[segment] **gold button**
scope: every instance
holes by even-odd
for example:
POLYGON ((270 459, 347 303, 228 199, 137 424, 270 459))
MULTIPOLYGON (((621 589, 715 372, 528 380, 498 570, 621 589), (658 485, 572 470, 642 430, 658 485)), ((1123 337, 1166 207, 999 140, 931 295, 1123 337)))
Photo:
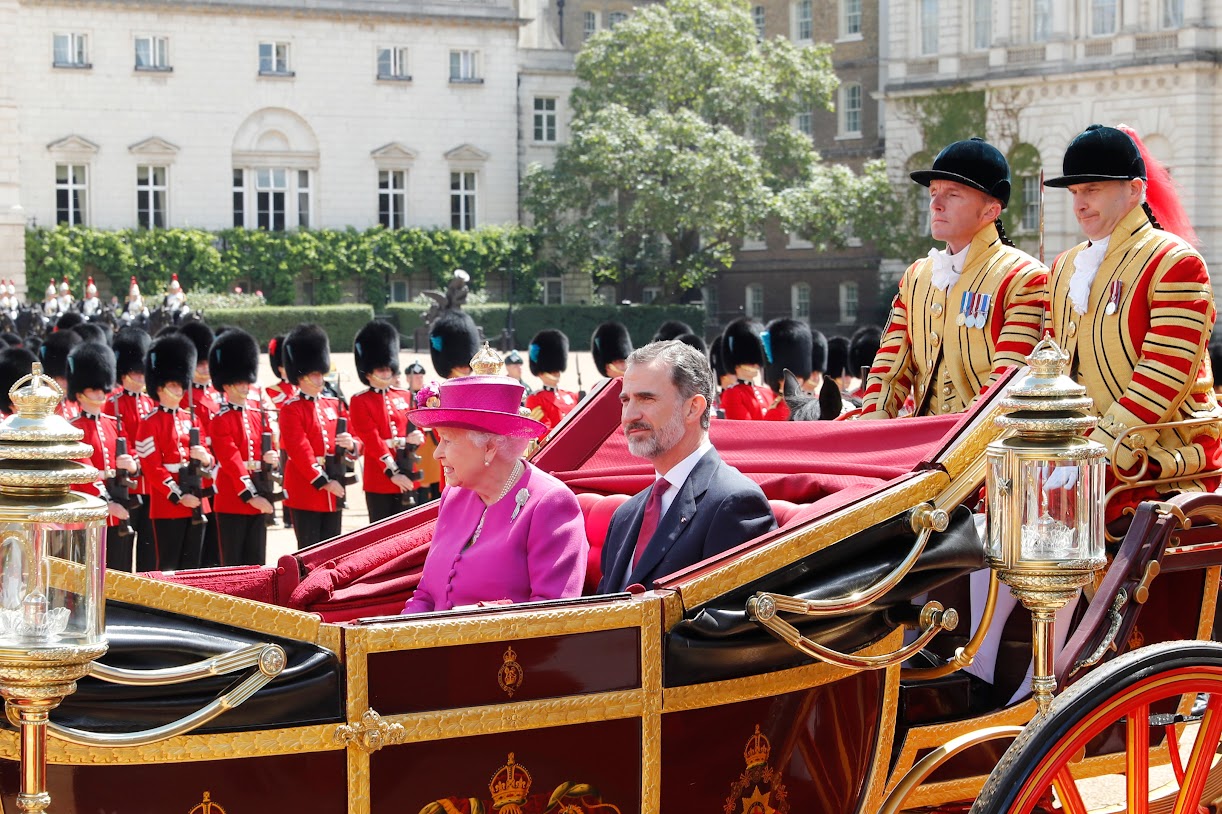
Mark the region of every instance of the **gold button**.
POLYGON ((942 304, 934 302, 930 309, 933 316, 938 317, 942 315, 944 309, 942 304))
POLYGON ((1077 327, 1076 322, 1070 321, 1068 328, 1067 335, 1071 338, 1075 336, 1077 331, 1077 327))
POLYGON ((950 385, 946 384, 943 389, 943 394, 949 397, 952 393, 952 389, 950 385))
POLYGON ((930 339, 931 343, 935 348, 939 346, 941 341, 941 338, 937 332, 931 332, 930 339))

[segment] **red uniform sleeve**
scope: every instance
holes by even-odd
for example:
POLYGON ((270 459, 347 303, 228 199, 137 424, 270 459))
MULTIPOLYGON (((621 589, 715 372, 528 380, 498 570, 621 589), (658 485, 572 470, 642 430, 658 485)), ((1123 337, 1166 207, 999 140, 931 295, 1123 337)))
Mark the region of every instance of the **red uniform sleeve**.
POLYGON ((316 455, 306 432, 312 431, 305 422, 306 410, 313 410, 313 403, 306 401, 294 401, 284 406, 280 412, 281 446, 286 458, 285 467, 294 469, 299 479, 319 489, 327 480, 324 469, 317 463, 316 455))

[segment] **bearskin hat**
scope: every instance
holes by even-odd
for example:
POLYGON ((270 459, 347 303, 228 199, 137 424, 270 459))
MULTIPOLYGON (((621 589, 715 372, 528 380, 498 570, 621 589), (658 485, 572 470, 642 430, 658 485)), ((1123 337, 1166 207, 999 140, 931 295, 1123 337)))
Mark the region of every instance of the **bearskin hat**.
POLYGON ((709 348, 708 357, 714 373, 718 381, 729 372, 725 368, 723 349, 723 337, 719 334, 713 340, 709 348))
POLYGON ((81 336, 82 340, 87 343, 94 342, 109 346, 114 333, 96 323, 84 322, 72 327, 71 330, 81 336))
POLYGON ((55 332, 45 338, 40 346, 39 355, 45 373, 53 378, 66 379, 67 375, 67 360, 70 353, 76 346, 82 343, 80 335, 70 330, 55 332))
POLYGON ((733 373, 736 368, 743 365, 757 365, 762 368, 766 363, 765 350, 761 336, 763 327, 757 322, 745 317, 741 317, 729 323, 723 333, 722 354, 727 373, 733 373))
POLYGON ((686 333, 678 336, 672 341, 677 341, 690 346, 698 351, 703 356, 707 356, 708 350, 707 346, 702 338, 693 333, 686 333))
POLYGON ((3 339, 8 347, 22 347, 24 344, 22 338, 16 333, 7 331, 0 333, 0 339, 3 339))
POLYGON ((531 374, 537 376, 541 373, 558 373, 566 370, 569 350, 569 339, 563 332, 553 329, 546 329, 539 332, 532 338, 529 349, 529 367, 531 374))
POLYGON ((116 381, 114 356, 112 350, 104 343, 84 342, 72 350, 68 357, 67 392, 68 397, 74 400, 77 394, 87 389, 96 388, 108 394, 114 387, 116 381))
POLYGON ((195 344, 187 337, 179 333, 172 333, 158 338, 151 344, 145 364, 146 388, 149 395, 156 399, 159 389, 172 382, 178 382, 186 391, 192 386, 197 360, 195 344))
POLYGON ((282 350, 285 337, 283 334, 272 338, 268 343, 268 360, 273 372, 280 381, 284 380, 280 373, 283 366, 282 350))
POLYGON ((23 347, 10 347, 0 352, 0 410, 9 415, 13 412, 13 406, 8 392, 18 380, 32 372, 33 364, 38 360, 35 354, 23 347))
POLYGON ((617 321, 606 321, 597 326, 591 338, 591 352, 595 366, 602 376, 607 377, 606 367, 609 363, 626 359, 633 350, 632 342, 627 327, 617 321))
POLYGON ((120 330, 114 339, 111 346, 116 360, 116 374, 119 380, 128 373, 143 373, 145 369, 145 359, 152 339, 147 332, 137 327, 128 327, 120 330))
POLYGON ((688 334, 693 333, 692 328, 688 324, 678 320, 668 320, 661 324, 653 337, 652 341, 667 341, 675 339, 684 334, 688 334))
POLYGON ((766 332, 770 354, 765 370, 765 382, 779 390, 784 370, 788 369, 798 378, 804 380, 810 377, 813 339, 810 328, 802 321, 790 318, 779 318, 769 323, 766 332))
POLYGON ((190 320, 179 325, 179 333, 188 338, 195 346, 197 359, 199 363, 207 362, 209 358, 209 351, 216 337, 212 329, 202 321, 196 320, 190 320))
POLYGON ((833 336, 827 340, 828 346, 826 375, 835 378, 847 375, 856 375, 850 367, 850 340, 843 336, 833 336))
POLYGON ((853 376, 859 376, 862 369, 873 367, 874 359, 880 349, 882 332, 878 326, 863 326, 854 333, 850 341, 850 350, 849 361, 852 366, 852 372, 853 376))
POLYGON ((367 375, 378 368, 389 367, 396 376, 400 370, 399 354, 400 350, 400 338, 398 330, 393 324, 384 320, 372 320, 360 329, 354 340, 354 360, 359 379, 365 385, 369 385, 367 375))
POLYGON ((83 315, 75 311, 67 311, 59 315, 55 325, 55 331, 67 331, 85 322, 83 315))
POLYGON ((479 332, 472 318, 463 311, 449 310, 443 312, 432 324, 429 331, 431 360, 434 370, 438 376, 448 379, 455 368, 468 367, 479 348, 479 332))
POLYGON ((301 379, 315 372, 326 374, 330 372, 331 367, 329 339, 324 329, 317 324, 307 323, 295 326, 289 333, 283 344, 283 362, 287 381, 295 384, 301 379))
POLYGON ((252 335, 241 329, 230 328, 218 337, 210 348, 208 358, 210 375, 213 385, 219 392, 225 385, 243 382, 253 383, 258 379, 259 358, 260 354, 258 344, 252 335))
POLYGON ((816 329, 812 329, 812 345, 811 368, 811 372, 825 372, 827 367, 828 355, 828 341, 825 335, 820 331, 816 329))

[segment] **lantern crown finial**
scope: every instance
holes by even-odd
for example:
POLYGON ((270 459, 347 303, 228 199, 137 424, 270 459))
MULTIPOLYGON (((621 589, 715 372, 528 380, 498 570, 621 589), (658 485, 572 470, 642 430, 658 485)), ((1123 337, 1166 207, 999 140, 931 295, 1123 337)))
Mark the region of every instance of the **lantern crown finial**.
POLYGON ((34 361, 31 373, 17 380, 9 390, 9 395, 14 407, 14 412, 28 418, 39 418, 51 415, 64 396, 63 391, 52 378, 44 374, 41 363, 34 361))
POLYGON ((480 349, 471 360, 470 364, 473 375, 502 375, 502 368, 503 364, 499 354, 491 349, 489 344, 486 340, 480 349))
POLYGON ((1045 332, 1043 338, 1033 349, 1027 360, 1033 373, 1043 378, 1054 379, 1060 375, 1069 361, 1070 355, 1061 349, 1057 343, 1053 340, 1049 332, 1045 332))

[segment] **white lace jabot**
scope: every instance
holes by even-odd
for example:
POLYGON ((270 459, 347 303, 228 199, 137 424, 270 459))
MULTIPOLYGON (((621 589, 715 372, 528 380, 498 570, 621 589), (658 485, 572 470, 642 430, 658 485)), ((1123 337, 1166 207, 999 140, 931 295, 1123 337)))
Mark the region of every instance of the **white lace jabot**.
POLYGON ((1074 257, 1074 269, 1069 286, 1069 296, 1074 311, 1079 314, 1085 314, 1089 306, 1091 287, 1107 250, 1111 236, 1092 242, 1074 257))

